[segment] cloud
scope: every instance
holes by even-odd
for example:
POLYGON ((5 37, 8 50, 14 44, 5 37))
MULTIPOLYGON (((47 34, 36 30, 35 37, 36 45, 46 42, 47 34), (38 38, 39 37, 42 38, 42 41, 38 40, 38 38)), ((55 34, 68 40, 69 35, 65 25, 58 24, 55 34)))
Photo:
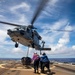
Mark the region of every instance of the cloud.
POLYGON ((60 0, 50 0, 50 4, 53 5, 54 5, 60 0))
POLYGON ((3 42, 4 42, 5 38, 6 40, 7 34, 5 30, 4 30, 0 30, 0 43, 3 42))
POLYGON ((25 52, 20 48, 13 48, 12 53, 20 53, 18 54, 23 53, 25 52))
MULTIPOLYGON (((21 45, 19 47, 21 47, 21 48, 17 48, 17 49, 14 48, 14 49, 13 48, 14 46, 13 45, 14 45, 14 42, 11 41, 11 38, 7 35, 7 29, 13 29, 13 27, 8 25, 7 25, 6 26, 1 24, 1 27, 0 27, 0 48, 1 50, 0 51, 3 50, 2 54, 4 55, 4 54, 8 54, 8 56, 5 57, 9 57, 9 56, 13 57, 15 56, 18 55, 18 57, 25 56, 27 54, 23 50, 22 46, 21 45), (14 56, 10 56, 14 54, 14 56), (10 40, 8 40, 8 37, 10 40), (7 49, 9 49, 7 50, 7 49), (10 50, 12 50, 10 51, 10 50), (10 54, 9 54, 10 53, 10 54)), ((14 16, 16 16, 19 19, 15 20, 15 18, 13 20, 15 24, 15 22, 20 23, 22 24, 23 23, 23 24, 26 24, 27 21, 27 18, 25 17, 25 14, 22 14, 18 10, 24 10, 24 12, 29 11, 30 7, 29 5, 24 2, 20 3, 19 5, 16 5, 16 6, 11 6, 7 9, 10 10, 10 13, 14 14, 14 16), (14 20, 15 20, 15 21, 14 20)), ((8 21, 8 18, 2 15, 0 15, 2 21, 3 20, 3 21, 5 20, 8 21)), ((6 12, 8 14, 9 11, 8 12, 6 12)))
POLYGON ((6 20, 6 18, 3 14, 1 15, 0 16, 0 21, 1 21, 4 20, 2 21, 6 20))
POLYGON ((61 38, 60 37, 56 46, 56 50, 55 48, 56 51, 61 49, 65 50, 65 45, 66 47, 69 42, 70 42, 70 38, 69 35, 70 37, 69 32, 65 32, 61 38), (65 37, 64 38, 64 36, 65 36, 65 37))
POLYGON ((1 28, 0 31, 0 45, 2 46, 9 45, 13 45, 13 42, 12 42, 10 37, 9 36, 8 34, 7 36, 7 32, 4 28, 3 31, 1 28), (9 43, 9 41, 10 41, 10 42, 9 43))
MULTIPOLYGON (((43 40, 46 40, 44 41, 52 43, 57 40, 55 39, 57 38, 61 38, 59 37, 65 33, 63 32, 59 31, 61 32, 57 31, 55 31, 52 29, 59 30, 62 28, 64 30, 68 22, 68 19, 61 19, 57 21, 52 24, 45 24, 40 28, 44 30, 40 33, 43 38, 43 40), (46 36, 48 37, 45 37, 46 36)), ((66 33, 65 34, 66 36, 66 33)))
POLYGON ((4 16, 2 15, 0 15, 0 18, 4 18, 4 16))
MULTIPOLYGON (((60 46, 64 46, 70 42, 70 32, 64 32, 63 36, 58 40, 58 45, 60 46)), ((73 28, 70 26, 66 26, 65 28, 66 30, 69 29, 71 30, 73 28)))
POLYGON ((69 43, 70 39, 70 35, 69 32, 65 32, 63 36, 61 36, 63 37, 59 39, 58 43, 60 44, 67 45, 65 44, 69 43))
POLYGON ((9 9, 12 14, 15 14, 16 19, 17 17, 16 23, 18 23, 22 25, 23 24, 24 25, 29 23, 28 16, 27 15, 30 11, 30 7, 31 9, 30 5, 24 2, 20 3, 20 4, 10 7, 10 9, 9 9))
POLYGON ((11 8, 11 11, 16 12, 16 10, 21 9, 27 11, 31 10, 30 9, 30 7, 27 3, 23 2, 21 4, 14 6, 11 8))
POLYGON ((45 24, 40 28, 45 29, 52 29, 50 30, 55 29, 59 29, 63 27, 67 26, 68 22, 68 19, 62 18, 64 19, 60 19, 56 21, 51 24, 49 23, 50 24, 45 24))
POLYGON ((54 57, 55 58, 56 57, 56 58, 64 58, 65 57, 65 58, 72 58, 72 57, 75 57, 75 52, 72 47, 69 47, 64 45, 63 46, 60 46, 60 45, 53 45, 53 46, 51 46, 52 50, 50 52, 48 51, 48 52, 46 52, 48 54, 49 57, 54 57), (53 50, 54 49, 54 50, 53 50))
MULTIPOLYGON (((42 18, 44 19, 45 18, 45 21, 46 21, 47 21, 46 17, 47 18, 48 16, 48 22, 49 23, 45 22, 44 21, 43 19, 42 21, 40 20, 41 21, 37 21, 42 23, 39 23, 39 26, 38 25, 38 23, 37 24, 37 25, 41 30, 38 32, 42 37, 43 38, 42 41, 43 39, 46 43, 45 47, 49 47, 52 49, 49 53, 49 51, 47 52, 49 56, 52 55, 59 56, 61 55, 65 57, 67 56, 71 56, 71 55, 75 56, 75 45, 72 45, 70 44, 72 35, 70 32, 54 31, 54 29, 57 30, 65 29, 66 30, 71 30, 73 29, 74 31, 75 27, 75 26, 71 24, 70 26, 70 22, 68 18, 65 17, 67 16, 64 17, 64 12, 63 15, 61 14, 60 9, 62 10, 60 5, 62 4, 59 5, 59 0, 50 0, 50 2, 48 4, 47 10, 45 7, 44 15, 43 15, 41 13, 40 17, 42 15, 43 17, 42 18), (50 29, 51 30, 46 30, 46 29, 50 29), (62 15, 63 17, 61 17, 62 15), (59 20, 58 18, 59 16, 59 20)), ((21 3, 20 1, 19 5, 17 1, 17 3, 14 3, 17 5, 13 5, 11 4, 8 8, 8 6, 1 10, 0 11, 1 14, 0 15, 1 20, 5 21, 4 20, 11 22, 10 21, 13 23, 24 24, 22 25, 27 24, 28 24, 31 18, 32 12, 34 12, 34 8, 31 7, 33 7, 36 6, 37 2, 35 1, 33 1, 35 3, 34 5, 34 6, 31 4, 33 4, 32 1, 31 0, 28 4, 28 1, 27 3, 22 1, 21 3), (3 10, 5 9, 7 8, 7 10, 3 10), (3 12, 5 13, 2 13, 3 12)), ((5 53, 8 57, 12 56, 10 57, 21 57, 26 55, 28 49, 26 49, 28 47, 19 46, 19 48, 15 49, 14 46, 14 42, 12 42, 7 34, 6 30, 7 28, 11 28, 13 27, 3 25, 3 27, 1 23, 0 32, 0 49, 1 55, 5 55, 5 53), (25 49, 25 52, 24 50, 25 49)), ((32 56, 34 52, 40 53, 38 52, 40 51, 36 51, 35 49, 30 49, 29 52, 29 56, 32 56)))
MULTIPOLYGON (((62 57, 66 56, 64 57, 70 56, 71 58, 70 54, 71 56, 73 54, 74 57, 74 51, 73 52, 74 46, 72 47, 73 46, 69 47, 68 45, 70 44, 70 38, 71 40, 70 36, 71 32, 59 31, 51 31, 47 33, 48 30, 43 30, 45 31, 41 32, 41 34, 44 40, 46 41, 47 45, 46 47, 50 47, 51 49, 50 53, 49 51, 47 52, 46 53, 50 56, 51 55, 60 56, 61 55, 65 55, 62 57), (50 55, 49 55, 49 54, 50 54, 50 55)), ((61 19, 61 20, 54 22, 51 26, 50 25, 46 24, 47 25, 42 26, 43 29, 49 29, 49 27, 50 26, 50 30, 51 29, 62 30, 60 29, 65 30, 72 30, 73 28, 69 23, 68 19, 61 19)))
POLYGON ((46 17, 53 18, 54 18, 54 19, 59 17, 60 14, 59 9, 59 5, 58 4, 59 0, 50 0, 44 10, 44 17, 46 14, 46 17), (57 11, 56 12, 56 10, 57 10, 57 11))
POLYGON ((75 45, 74 46, 73 44, 72 49, 75 50, 75 45))

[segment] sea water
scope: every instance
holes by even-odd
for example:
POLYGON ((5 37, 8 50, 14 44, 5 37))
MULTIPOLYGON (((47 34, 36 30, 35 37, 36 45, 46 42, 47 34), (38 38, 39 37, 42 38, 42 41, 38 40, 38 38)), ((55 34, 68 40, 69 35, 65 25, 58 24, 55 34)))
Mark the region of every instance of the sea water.
MULTIPOLYGON (((53 61, 65 63, 75 63, 75 58, 49 58, 50 61, 53 61)), ((0 58, 0 60, 21 60, 21 58, 0 58)))
POLYGON ((75 58, 50 58, 50 61, 55 61, 65 63, 75 63, 75 58))

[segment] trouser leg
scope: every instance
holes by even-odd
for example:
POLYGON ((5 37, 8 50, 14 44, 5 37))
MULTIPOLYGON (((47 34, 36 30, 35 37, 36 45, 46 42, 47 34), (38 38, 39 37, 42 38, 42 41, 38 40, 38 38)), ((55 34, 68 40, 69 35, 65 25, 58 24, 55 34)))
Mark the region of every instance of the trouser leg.
POLYGON ((40 62, 40 67, 42 71, 42 62, 40 62))
POLYGON ((34 61, 34 73, 36 73, 36 61, 34 61))
POLYGON ((39 64, 39 61, 37 59, 34 63, 34 70, 35 74, 37 70, 38 73, 39 64))
POLYGON ((36 65, 37 73, 40 72, 38 70, 39 66, 39 62, 38 61, 36 65))
POLYGON ((50 70, 50 63, 48 62, 47 61, 46 66, 48 70, 48 72, 52 72, 50 70))
POLYGON ((42 62, 40 62, 40 66, 42 74, 44 71, 44 63, 42 62))
POLYGON ((44 73, 44 69, 45 65, 46 64, 42 63, 42 68, 41 72, 44 73))

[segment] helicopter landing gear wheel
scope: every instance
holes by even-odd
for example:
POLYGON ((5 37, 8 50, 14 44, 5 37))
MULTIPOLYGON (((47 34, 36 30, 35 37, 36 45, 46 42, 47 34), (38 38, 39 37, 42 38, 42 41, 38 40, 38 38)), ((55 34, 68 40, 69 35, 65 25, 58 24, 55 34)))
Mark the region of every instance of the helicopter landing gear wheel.
POLYGON ((15 45, 16 49, 18 47, 18 43, 16 41, 15 45))

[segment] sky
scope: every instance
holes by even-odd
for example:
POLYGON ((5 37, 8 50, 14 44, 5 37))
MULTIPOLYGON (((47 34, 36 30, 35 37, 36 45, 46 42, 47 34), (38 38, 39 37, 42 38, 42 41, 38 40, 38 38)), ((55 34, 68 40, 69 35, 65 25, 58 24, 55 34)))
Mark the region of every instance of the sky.
MULTIPOLYGON (((34 25, 37 29, 38 33, 42 36, 42 41, 43 39, 46 43, 45 42, 45 47, 50 47, 51 49, 51 51, 42 51, 47 53, 45 54, 47 54, 49 58, 75 58, 75 34, 74 36, 75 32, 75 0, 49 0, 49 1, 45 6, 43 10, 41 12, 34 24, 34 25), (56 30, 68 30, 66 31, 54 31, 56 30)), ((32 19, 34 14, 37 9, 38 4, 39 6, 39 1, 41 0, 0 0, 0 21, 3 21, 13 23, 24 25, 29 25, 32 19)), ((17 48, 14 47, 15 44, 7 34, 7 30, 10 29, 16 28, 15 27, 2 24, 0 24, 0 58, 19 58, 23 57, 27 55, 28 47, 24 46, 20 44, 19 43, 19 47, 17 48)), ((31 58, 34 52, 40 53, 39 52, 39 51, 34 50, 36 49, 29 48, 29 55, 31 58)))

